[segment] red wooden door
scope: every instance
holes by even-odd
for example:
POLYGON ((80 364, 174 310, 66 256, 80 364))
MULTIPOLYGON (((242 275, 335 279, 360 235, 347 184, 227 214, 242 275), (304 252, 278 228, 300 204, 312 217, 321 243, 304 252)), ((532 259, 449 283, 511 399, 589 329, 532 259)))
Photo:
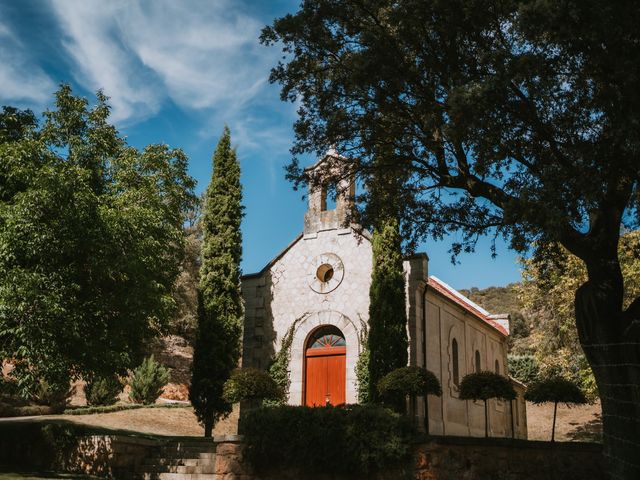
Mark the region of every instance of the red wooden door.
POLYGON ((344 339, 338 329, 326 327, 313 336, 306 351, 305 360, 305 405, 310 406, 339 405, 345 403, 346 373, 346 348, 344 339))

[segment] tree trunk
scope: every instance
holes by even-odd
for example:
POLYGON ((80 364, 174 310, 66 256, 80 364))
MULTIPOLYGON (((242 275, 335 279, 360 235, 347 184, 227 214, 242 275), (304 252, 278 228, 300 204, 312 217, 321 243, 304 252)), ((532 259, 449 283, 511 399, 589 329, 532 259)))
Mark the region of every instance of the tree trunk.
POLYGON ((423 398, 424 400, 424 422, 425 434, 429 436, 429 416, 428 399, 428 395, 425 394, 423 398))
POLYGON ((594 374, 601 400, 603 427, 603 450, 610 478, 618 480, 637 480, 640 476, 640 299, 636 299, 626 311, 622 311, 622 277, 617 258, 605 262, 601 259, 598 264, 588 265, 589 281, 580 287, 576 293, 576 320, 580 342, 594 374))
POLYGON ((488 412, 487 401, 485 398, 484 402, 485 420, 485 438, 488 438, 488 412))
POLYGON ((558 401, 554 402, 554 410, 552 428, 552 433, 551 442, 554 442, 555 440, 555 432, 556 418, 558 402, 556 402, 558 401))
POLYGON ((214 423, 213 420, 213 416, 210 417, 205 419, 203 423, 204 423, 204 437, 211 437, 212 435, 214 423))

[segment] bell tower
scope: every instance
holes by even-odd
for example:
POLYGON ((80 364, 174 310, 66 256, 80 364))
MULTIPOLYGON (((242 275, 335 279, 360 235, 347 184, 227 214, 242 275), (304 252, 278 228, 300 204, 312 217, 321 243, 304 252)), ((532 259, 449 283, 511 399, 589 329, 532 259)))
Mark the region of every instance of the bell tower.
POLYGON ((346 175, 340 170, 344 170, 343 158, 336 153, 334 149, 330 149, 321 159, 312 166, 306 168, 305 173, 308 180, 308 209, 305 215, 304 226, 304 235, 314 234, 321 231, 339 229, 348 227, 354 210, 355 183, 352 175, 346 175), (333 201, 335 194, 335 204, 333 201))

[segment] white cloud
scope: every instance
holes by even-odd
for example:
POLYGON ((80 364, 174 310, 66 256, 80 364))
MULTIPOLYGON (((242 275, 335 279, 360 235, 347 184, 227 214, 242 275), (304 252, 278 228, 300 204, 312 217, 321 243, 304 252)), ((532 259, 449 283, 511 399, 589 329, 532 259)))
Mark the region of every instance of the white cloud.
POLYGON ((31 62, 27 50, 7 25, 0 23, 0 86, 0 101, 7 102, 18 102, 22 105, 33 107, 40 107, 49 99, 51 94, 55 89, 55 84, 43 70, 31 62))
POLYGON ((227 116, 233 116, 260 92, 267 79, 269 66, 273 64, 275 52, 260 46, 257 40, 262 23, 239 10, 239 3, 229 0, 181 2, 173 0, 105 1, 91 0, 52 0, 54 11, 65 34, 64 44, 74 63, 76 79, 87 89, 103 88, 111 98, 114 120, 136 120, 157 112, 163 102, 169 99, 184 109, 213 109, 227 112, 227 116))

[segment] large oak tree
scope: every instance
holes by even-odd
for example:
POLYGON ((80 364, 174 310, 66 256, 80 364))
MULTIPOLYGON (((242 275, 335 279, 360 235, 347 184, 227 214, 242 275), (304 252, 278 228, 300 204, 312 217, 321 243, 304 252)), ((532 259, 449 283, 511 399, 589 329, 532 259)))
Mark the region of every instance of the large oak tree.
MULTIPOLYGON (((479 234, 503 235, 517 251, 526 251, 532 243, 558 242, 585 264, 589 279, 577 289, 575 301, 579 338, 596 378, 602 401, 605 449, 612 477, 632 479, 640 476, 640 298, 623 308, 624 289, 617 249, 622 225, 638 227, 640 163, 640 10, 634 1, 572 0, 403 0, 304 0, 297 13, 278 19, 261 34, 263 43, 282 45, 285 57, 272 71, 271 81, 282 84, 282 99, 299 102, 294 153, 322 152, 332 144, 350 160, 345 163, 366 182, 375 169, 374 153, 382 148, 390 152, 388 164, 409 174, 401 192, 402 223, 410 238, 409 247, 428 235, 440 237, 453 229, 464 233, 454 250, 472 249, 479 234)), ((298 182, 304 178, 294 159, 288 174, 298 182)), ((365 223, 371 212, 364 208, 365 223)))

